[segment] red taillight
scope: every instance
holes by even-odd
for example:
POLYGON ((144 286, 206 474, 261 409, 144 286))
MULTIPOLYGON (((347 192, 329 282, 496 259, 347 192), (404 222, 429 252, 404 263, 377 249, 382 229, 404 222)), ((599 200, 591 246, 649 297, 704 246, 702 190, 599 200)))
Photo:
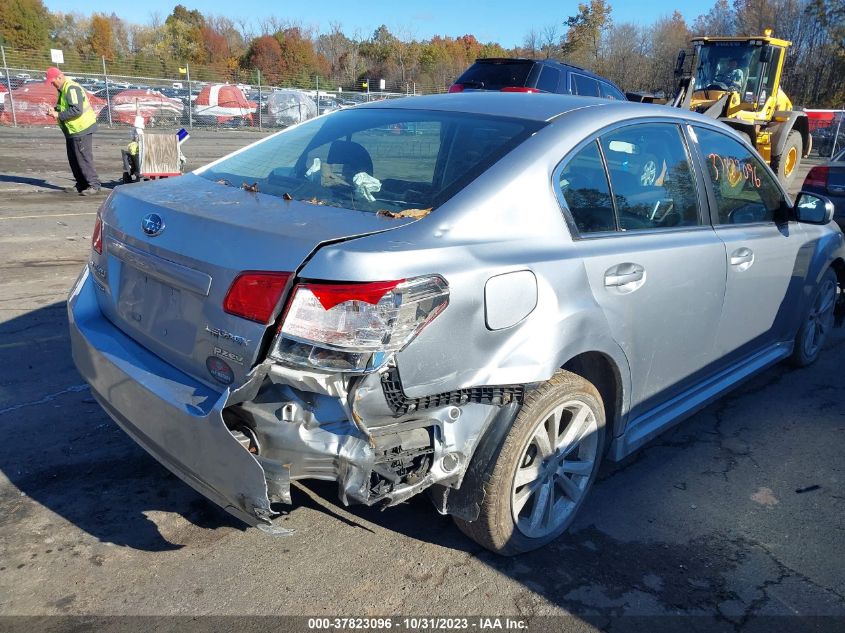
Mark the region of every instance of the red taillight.
POLYGON ((528 87, 516 86, 511 87, 505 87, 500 89, 501 92, 506 92, 529 93, 537 93, 541 92, 537 89, 528 87))
POLYGON ((448 284, 441 276, 433 275, 398 281, 385 281, 353 284, 305 283, 297 285, 292 291, 278 336, 270 355, 274 359, 294 365, 327 370, 352 371, 370 371, 383 366, 391 354, 400 350, 447 307, 449 294, 448 284))
POLYGON ((451 86, 450 87, 448 91, 450 93, 456 93, 463 92, 465 87, 461 84, 456 83, 451 86))
POLYGON ((223 307, 226 312, 243 318, 265 324, 269 323, 291 273, 281 272, 259 272, 249 271, 239 274, 232 284, 225 298, 223 307))
POLYGON ((375 282, 356 284, 309 284, 305 286, 309 289, 323 307, 328 310, 346 301, 360 301, 370 304, 377 304, 388 291, 392 290, 405 280, 375 282))
POLYGON ((805 179, 804 186, 812 186, 826 189, 827 185, 829 170, 829 166, 815 166, 810 170, 805 179))
POLYGON ((96 219, 94 228, 92 236, 92 247, 98 254, 102 254, 102 221, 100 216, 98 212, 96 219))

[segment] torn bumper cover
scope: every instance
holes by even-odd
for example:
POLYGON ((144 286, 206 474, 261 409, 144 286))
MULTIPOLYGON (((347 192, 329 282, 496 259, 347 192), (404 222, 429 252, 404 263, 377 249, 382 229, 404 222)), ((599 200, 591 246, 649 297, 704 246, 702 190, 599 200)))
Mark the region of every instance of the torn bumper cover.
POLYGON ((124 334, 103 316, 97 303, 95 283, 87 267, 71 291, 68 306, 73 357, 77 368, 90 385, 93 395, 119 426, 155 458, 193 488, 250 525, 269 522, 272 515, 264 471, 253 455, 246 451, 225 426, 221 413, 230 392, 218 393, 199 383, 161 360, 124 334))
POLYGON ((173 367, 130 338, 103 316, 98 306, 96 281, 86 268, 70 293, 68 308, 74 361, 100 404, 124 430, 162 464, 202 494, 251 525, 269 525, 274 514, 271 502, 291 503, 290 481, 300 479, 336 480, 342 502, 394 505, 438 483, 438 511, 450 513, 447 490, 459 487, 482 436, 504 406, 522 401, 522 388, 466 390, 413 401, 405 397, 395 370, 349 378, 288 369, 267 362, 254 368, 245 384, 236 390, 216 391, 173 367))

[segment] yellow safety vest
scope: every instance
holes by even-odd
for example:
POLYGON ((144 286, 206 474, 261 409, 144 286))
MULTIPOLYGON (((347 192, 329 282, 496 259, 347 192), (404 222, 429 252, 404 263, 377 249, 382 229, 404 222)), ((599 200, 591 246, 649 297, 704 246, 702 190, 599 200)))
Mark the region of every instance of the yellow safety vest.
MULTIPOLYGON (((79 134, 97 123, 97 117, 95 112, 91 106, 86 92, 74 81, 68 79, 64 84, 59 94, 57 109, 60 112, 67 110, 70 105, 76 105, 75 102, 69 102, 69 89, 74 86, 79 87, 82 95, 82 113, 78 116, 60 123, 69 135, 79 134)), ((70 97, 71 101, 75 97, 70 97)))

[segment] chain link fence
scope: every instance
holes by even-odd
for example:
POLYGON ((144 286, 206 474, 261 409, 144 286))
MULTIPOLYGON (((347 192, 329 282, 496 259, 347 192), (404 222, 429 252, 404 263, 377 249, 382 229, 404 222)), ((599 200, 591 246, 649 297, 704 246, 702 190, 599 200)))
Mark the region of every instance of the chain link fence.
POLYGON ((813 150, 822 158, 830 157, 845 148, 845 110, 828 109, 822 110, 806 110, 810 121, 810 130, 813 140, 813 150))
POLYGON ((137 117, 143 117, 145 127, 168 129, 222 129, 229 128, 263 130, 279 129, 314 117, 320 114, 370 101, 445 91, 445 87, 418 84, 412 81, 388 82, 378 78, 341 82, 317 75, 274 73, 270 82, 258 69, 228 68, 221 66, 194 66, 165 60, 141 59, 108 61, 104 58, 73 56, 58 65, 51 60, 51 51, 25 51, 0 47, 2 63, 0 82, 0 126, 55 125, 55 121, 47 114, 58 98, 55 89, 44 82, 45 69, 55 65, 85 88, 101 125, 116 126, 133 126, 137 117))

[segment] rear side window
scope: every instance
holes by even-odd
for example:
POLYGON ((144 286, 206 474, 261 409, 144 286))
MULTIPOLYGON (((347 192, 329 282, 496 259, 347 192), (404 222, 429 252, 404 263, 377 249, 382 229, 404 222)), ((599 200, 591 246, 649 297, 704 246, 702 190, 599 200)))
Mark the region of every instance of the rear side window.
POLYGON ((773 222, 775 213, 783 202, 783 196, 774 179, 756 157, 738 141, 726 135, 708 129, 695 127, 695 134, 706 165, 706 173, 711 182, 716 200, 718 213, 718 223, 722 225, 773 222))
POLYGON ((345 110, 305 122, 222 160, 200 173, 202 177, 233 187, 256 184, 259 193, 374 213, 382 211, 396 213, 406 210, 435 208, 456 193, 544 124, 526 120, 445 112, 378 108, 362 108, 345 110))
POLYGON ((558 187, 579 233, 584 234, 613 231, 617 228, 607 179, 597 142, 593 142, 582 149, 564 166, 558 177, 558 187))
POLYGON ((557 92, 560 79, 560 71, 554 68, 544 66, 542 70, 536 86, 539 90, 547 92, 557 92))
POLYGON ((463 84, 465 88, 475 89, 498 90, 507 87, 516 87, 525 86, 527 80, 534 63, 530 61, 504 61, 500 62, 476 62, 457 79, 456 83, 463 84))
POLYGON ((625 127, 603 135, 600 140, 610 178, 620 231, 650 230, 699 225, 701 221, 695 181, 686 147, 679 128, 670 123, 650 123, 625 127))
POLYGON ((571 73, 572 89, 574 94, 586 96, 599 96, 598 83, 595 79, 576 73, 571 73))
POLYGON ((618 90, 609 84, 605 82, 599 82, 600 92, 601 97, 610 99, 626 101, 626 97, 618 90))

